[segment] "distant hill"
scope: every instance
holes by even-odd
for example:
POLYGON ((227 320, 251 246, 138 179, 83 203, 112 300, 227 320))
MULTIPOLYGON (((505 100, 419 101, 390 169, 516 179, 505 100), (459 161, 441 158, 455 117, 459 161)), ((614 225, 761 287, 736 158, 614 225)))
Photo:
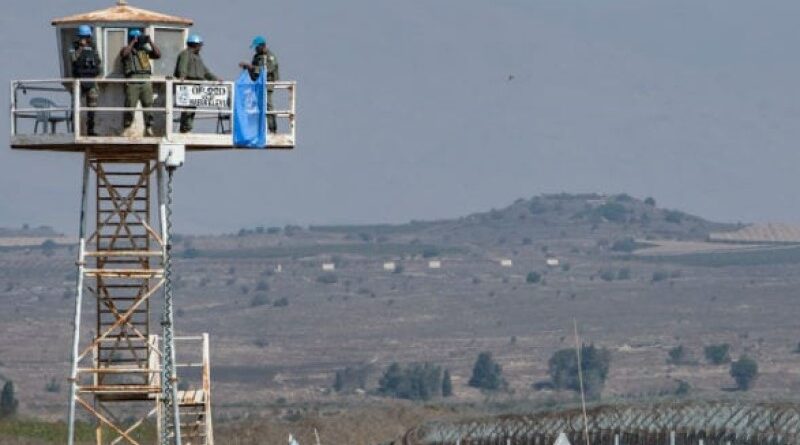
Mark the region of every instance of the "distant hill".
POLYGON ((25 225, 19 228, 6 228, 0 227, 0 237, 23 237, 27 238, 36 237, 58 237, 62 235, 49 226, 44 226, 32 227, 25 225))
POLYGON ((638 199, 625 194, 610 195, 594 194, 562 194, 541 195, 528 199, 519 199, 507 207, 473 214, 457 219, 419 222, 397 225, 351 226, 311 226, 311 231, 357 233, 364 238, 375 238, 386 237, 391 234, 414 234, 420 241, 450 244, 489 244, 523 242, 559 238, 618 238, 696 240, 706 240, 711 232, 725 232, 737 229, 737 225, 712 222, 680 211, 659 208, 652 198, 638 199))

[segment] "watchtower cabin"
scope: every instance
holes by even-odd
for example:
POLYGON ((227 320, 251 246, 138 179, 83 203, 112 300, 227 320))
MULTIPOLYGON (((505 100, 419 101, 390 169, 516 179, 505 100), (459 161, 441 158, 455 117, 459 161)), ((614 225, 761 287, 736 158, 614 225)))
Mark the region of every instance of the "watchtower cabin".
MULTIPOLYGON (((65 151, 84 151, 88 149, 114 147, 117 152, 125 145, 151 149, 163 142, 185 145, 186 151, 234 148, 231 126, 234 97, 233 82, 180 81, 172 78, 178 54, 185 48, 193 20, 132 7, 124 0, 119 0, 115 7, 53 19, 52 24, 55 28, 61 78, 13 81, 11 85, 11 147, 18 149, 39 149, 65 151), (132 29, 139 29, 157 43, 161 51, 161 58, 152 60, 152 75, 149 81, 154 91, 154 105, 146 110, 139 105, 133 110, 124 109, 124 85, 130 81, 125 79, 120 52, 128 43, 128 31, 132 29), (95 79, 76 79, 72 77, 70 51, 76 43, 76 34, 81 24, 92 27, 92 42, 101 57, 100 76, 95 79), (185 95, 175 92, 192 92, 192 86, 206 86, 195 94, 214 95, 210 106, 194 107, 187 102, 185 95), (96 84, 99 91, 99 107, 89 108, 79 93, 88 82, 96 84), (194 132, 180 133, 177 128, 181 112, 187 109, 196 114, 194 132), (144 136, 143 111, 149 111, 154 115, 153 136, 144 136), (133 131, 126 133, 123 127, 123 115, 125 111, 135 111, 133 131), (95 115, 95 135, 90 135, 86 128, 87 115, 90 111, 95 115)), ((275 104, 268 114, 275 116, 279 128, 267 138, 266 149, 293 149, 295 144, 295 81, 269 82, 275 104)))
MULTIPOLYGON (((185 153, 200 150, 233 150, 234 82, 184 81, 172 78, 177 56, 185 48, 193 20, 137 8, 122 0, 110 8, 53 19, 61 74, 45 80, 12 80, 10 146, 15 149, 75 152, 84 154, 77 277, 68 418, 68 445, 74 444, 76 421, 94 422, 96 444, 170 444, 213 445, 208 334, 176 336, 173 330, 172 289, 170 285, 170 213, 172 171, 184 162, 185 153), (132 29, 139 30, 159 46, 162 58, 152 60, 152 76, 146 80, 125 78, 121 56, 132 29), (79 26, 91 26, 92 44, 101 59, 97 78, 73 78, 70 49, 75 48, 79 26), (125 87, 131 81, 152 83, 154 105, 125 108, 125 87), (194 131, 181 133, 177 126, 182 112, 196 113, 194 131), (98 92, 96 106, 86 106, 85 84, 94 83, 98 92), (145 131, 143 113, 154 115, 150 133, 145 131), (123 129, 123 113, 133 113, 133 124, 123 129), (90 112, 94 119, 93 132, 86 128, 90 112), (202 101, 190 100, 200 94, 202 101)), ((293 149, 295 144, 295 81, 268 82, 275 103, 266 114, 275 116, 278 131, 268 133, 266 149, 293 149)), ((175 300, 178 304, 189 301, 191 296, 178 295, 175 300)))

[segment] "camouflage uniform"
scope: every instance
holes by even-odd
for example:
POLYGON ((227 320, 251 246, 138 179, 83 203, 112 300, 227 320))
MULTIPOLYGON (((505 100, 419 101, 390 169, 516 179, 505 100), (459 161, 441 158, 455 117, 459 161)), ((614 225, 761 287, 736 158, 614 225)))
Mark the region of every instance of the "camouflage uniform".
MULTIPOLYGON (((102 63, 95 46, 81 47, 78 41, 69 52, 71 63, 72 77, 77 78, 96 78, 100 73, 100 67, 102 63)), ((80 93, 85 100, 87 107, 97 107, 99 104, 99 91, 96 83, 92 82, 81 82, 80 93)), ((95 111, 88 111, 86 123, 87 127, 87 133, 91 136, 95 134, 95 111)))
MULTIPOLYGON (((127 56, 124 54, 125 48, 121 54, 124 74, 127 78, 141 80, 136 82, 130 82, 125 84, 125 108, 135 108, 140 100, 143 108, 149 108, 153 106, 154 100, 153 88, 151 83, 144 80, 151 78, 152 70, 151 57, 156 59, 154 52, 151 48, 146 49, 140 48, 141 49, 133 48, 127 56)), ((126 111, 124 114, 124 128, 130 127, 134 118, 134 111, 126 111)), ((145 127, 151 128, 154 118, 153 112, 145 111, 144 116, 145 127)))
MULTIPOLYGON (((258 78, 262 69, 266 66, 267 74, 267 81, 270 82, 278 81, 280 79, 279 70, 279 66, 277 58, 273 52, 267 49, 266 53, 255 53, 251 64, 253 68, 250 73, 253 80, 258 78)), ((277 124, 275 115, 268 115, 267 119, 269 131, 273 133, 277 132, 277 124)), ((273 91, 273 87, 269 86, 267 96, 267 108, 270 112, 273 108, 273 103, 272 99, 273 91)))
MULTIPOLYGON (((211 72, 205 65, 200 55, 194 52, 190 47, 182 51, 178 56, 174 73, 174 77, 181 79, 194 80, 218 80, 218 77, 211 72)), ((192 131, 195 113, 191 112, 182 112, 180 119, 180 132, 185 133, 192 131)))

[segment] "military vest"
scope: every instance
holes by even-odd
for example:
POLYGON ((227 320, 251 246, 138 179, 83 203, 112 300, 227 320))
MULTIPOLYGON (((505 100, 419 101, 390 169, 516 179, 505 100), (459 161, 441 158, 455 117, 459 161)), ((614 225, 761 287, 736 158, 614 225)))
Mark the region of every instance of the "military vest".
POLYGON ((149 51, 132 49, 130 54, 126 57, 123 57, 123 66, 125 77, 147 75, 152 74, 152 66, 149 54, 149 51))
POLYGON ((76 60, 72 64, 72 75, 78 78, 95 77, 100 74, 100 59, 96 50, 92 47, 84 47, 76 60))

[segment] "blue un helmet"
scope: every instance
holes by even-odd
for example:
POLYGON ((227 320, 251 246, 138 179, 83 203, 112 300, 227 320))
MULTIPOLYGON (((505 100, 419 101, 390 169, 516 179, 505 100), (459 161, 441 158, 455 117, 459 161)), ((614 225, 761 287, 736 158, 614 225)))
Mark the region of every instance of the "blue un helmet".
POLYGON ((92 30, 90 26, 88 25, 80 25, 78 28, 77 32, 77 36, 80 37, 91 37, 92 35, 92 30))
POLYGON ((258 46, 265 45, 267 44, 267 40, 264 36, 258 35, 260 36, 257 36, 253 39, 251 44, 251 48, 257 48, 258 46))
POLYGON ((129 29, 128 34, 128 38, 131 39, 137 38, 141 36, 142 35, 142 31, 141 30, 137 28, 132 28, 134 29, 129 29))
POLYGON ((203 44, 203 40, 201 36, 197 34, 193 34, 189 36, 187 40, 187 44, 192 45, 201 45, 203 44))

